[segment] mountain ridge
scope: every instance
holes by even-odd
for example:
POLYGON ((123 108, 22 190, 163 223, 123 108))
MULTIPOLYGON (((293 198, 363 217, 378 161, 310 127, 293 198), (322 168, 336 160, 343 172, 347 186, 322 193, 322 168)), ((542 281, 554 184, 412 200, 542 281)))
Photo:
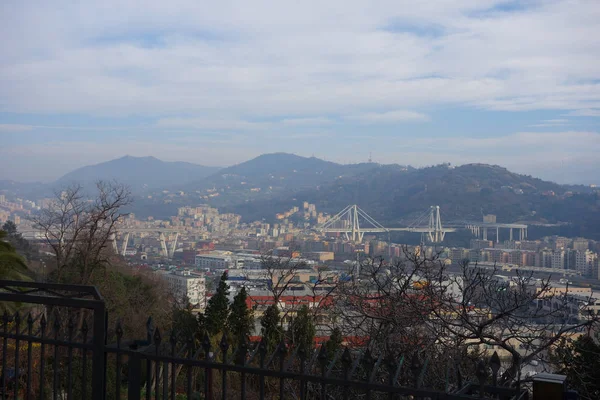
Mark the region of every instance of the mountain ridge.
POLYGON ((207 176, 219 170, 219 167, 211 167, 180 161, 170 162, 161 160, 153 156, 137 157, 127 155, 119 158, 78 168, 57 179, 53 184, 60 186, 72 183, 79 183, 87 186, 98 180, 116 180, 131 187, 134 192, 146 189, 158 189, 176 183, 185 183, 192 180, 207 176))

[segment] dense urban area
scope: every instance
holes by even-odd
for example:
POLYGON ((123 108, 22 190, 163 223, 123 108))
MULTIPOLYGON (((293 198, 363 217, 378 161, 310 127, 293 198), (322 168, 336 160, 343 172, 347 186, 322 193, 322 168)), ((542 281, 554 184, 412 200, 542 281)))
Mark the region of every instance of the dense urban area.
MULTIPOLYGON (((296 349, 322 346, 333 366, 343 347, 354 353, 368 347, 392 357, 415 350, 414 334, 440 361, 458 358, 466 374, 475 374, 476 358, 493 356, 506 366, 501 372, 502 383, 540 379, 550 372, 562 372, 571 377, 573 387, 593 393, 596 387, 576 378, 595 364, 572 364, 583 346, 596 346, 585 339, 595 335, 600 311, 600 298, 596 294, 600 277, 600 242, 591 238, 559 235, 578 223, 560 221, 533 211, 515 220, 504 209, 502 215, 481 212, 478 220, 469 212, 448 218, 448 205, 422 204, 402 219, 391 220, 371 204, 351 205, 332 211, 334 205, 303 200, 301 191, 293 192, 293 202, 252 198, 265 187, 272 192, 276 170, 267 172, 268 183, 244 188, 247 176, 220 174, 226 184, 195 191, 196 204, 179 204, 189 198, 184 192, 159 189, 139 191, 99 173, 95 181, 73 182, 39 190, 38 197, 26 197, 10 185, 0 193, 0 220, 5 242, 18 253, 5 277, 52 283, 92 284, 99 288, 108 302, 110 320, 132 335, 143 336, 144 317, 149 315, 203 344, 221 338, 220 346, 251 347, 260 342, 272 352, 283 339, 296 349), (243 194, 241 213, 221 211, 214 199, 227 194, 239 179, 234 197, 243 194), (242 214, 250 202, 270 202, 269 215, 255 222, 242 214), (464 356, 443 349, 457 347, 465 350, 464 356), (148 201, 153 202, 157 215, 149 215, 148 201)), ((595 186, 557 187, 560 193, 534 192, 529 183, 493 189, 486 180, 468 183, 495 196, 526 196, 521 187, 542 198, 555 197, 554 202, 563 202, 578 196, 598 196, 595 186)), ((475 166, 479 175, 507 171, 495 166, 475 166)), ((432 168, 437 173, 455 174, 457 170, 446 164, 432 168)), ((429 370, 431 388, 439 387, 440 372, 429 370)), ((402 168, 395 173, 410 174, 410 169, 402 168)), ((224 209, 236 209, 225 201, 224 209)), ((513 174, 512 179, 531 179, 513 174)))

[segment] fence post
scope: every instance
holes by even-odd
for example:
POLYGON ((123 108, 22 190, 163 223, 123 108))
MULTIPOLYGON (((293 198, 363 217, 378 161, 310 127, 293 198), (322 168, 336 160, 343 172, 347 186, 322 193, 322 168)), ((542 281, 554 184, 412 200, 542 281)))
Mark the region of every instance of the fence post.
POLYGON ((105 370, 105 341, 106 337, 105 318, 105 304, 102 302, 96 305, 93 310, 94 311, 93 342, 92 367, 92 400, 104 400, 105 392, 104 382, 105 370))
POLYGON ((137 351, 132 354, 130 354, 128 362, 128 400, 141 400, 141 357, 137 351))

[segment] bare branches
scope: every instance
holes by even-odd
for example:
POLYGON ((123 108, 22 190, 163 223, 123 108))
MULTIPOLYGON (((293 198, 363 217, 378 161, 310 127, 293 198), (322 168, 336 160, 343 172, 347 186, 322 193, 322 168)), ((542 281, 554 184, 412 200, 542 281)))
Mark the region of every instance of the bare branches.
POLYGON ((56 279, 60 281, 64 278, 65 271, 69 266, 74 267, 79 277, 78 282, 84 284, 88 282, 93 271, 98 267, 104 267, 110 263, 110 255, 109 246, 118 224, 124 215, 121 210, 131 202, 131 196, 129 191, 125 186, 115 183, 100 182, 95 185, 97 190, 94 196, 90 198, 86 196, 82 187, 77 185, 69 187, 62 191, 57 193, 50 207, 42 210, 33 220, 37 228, 42 230, 47 243, 52 249, 55 255, 56 279))
POLYGON ((437 256, 426 258, 418 251, 412 254, 406 254, 403 261, 390 265, 381 259, 367 259, 360 265, 360 275, 341 285, 336 303, 336 311, 346 333, 351 332, 392 352, 411 352, 426 347, 441 354, 448 353, 465 352, 485 350, 496 351, 511 363, 502 378, 505 383, 518 379, 522 366, 545 356, 561 339, 598 322, 598 316, 592 315, 582 318, 578 310, 587 303, 568 294, 568 290, 557 291, 551 287, 550 278, 535 279, 532 273, 518 273, 510 277, 501 276, 496 268, 486 269, 464 263, 458 272, 449 271, 437 256))

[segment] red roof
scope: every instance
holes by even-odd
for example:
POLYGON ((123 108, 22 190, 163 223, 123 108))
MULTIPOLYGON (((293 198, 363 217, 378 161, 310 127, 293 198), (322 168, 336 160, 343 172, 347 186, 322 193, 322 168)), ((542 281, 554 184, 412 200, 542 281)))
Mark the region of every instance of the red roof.
MULTIPOLYGON (((331 305, 333 300, 332 296, 281 296, 278 303, 282 303, 286 306, 300 306, 304 305, 317 304, 320 306, 331 305)), ((269 306, 275 304, 275 298, 272 296, 248 296, 246 303, 249 308, 256 306, 254 305, 269 306)))

